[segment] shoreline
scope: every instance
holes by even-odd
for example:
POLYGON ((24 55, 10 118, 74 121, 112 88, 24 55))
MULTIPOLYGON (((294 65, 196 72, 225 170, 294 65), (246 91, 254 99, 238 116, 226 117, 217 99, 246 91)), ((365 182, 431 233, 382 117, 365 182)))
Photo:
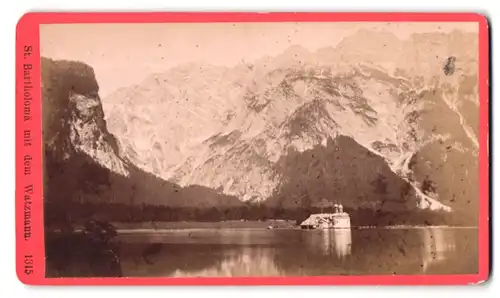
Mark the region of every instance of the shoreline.
MULTIPOLYGON (((188 221, 180 222, 145 222, 137 223, 115 222, 110 223, 115 229, 118 234, 143 234, 160 233, 183 232, 197 232, 205 230, 223 230, 227 231, 250 230, 306 230, 297 225, 295 221, 285 220, 270 220, 266 221, 231 221, 209 222, 192 222, 188 221)), ((477 226, 459 226, 437 225, 411 225, 369 226, 352 226, 349 228, 326 229, 329 230, 368 230, 372 229, 387 230, 433 229, 477 229, 477 226)), ((73 232, 80 233, 84 230, 82 226, 78 226, 74 228, 73 232)), ((56 230, 47 230, 48 233, 60 234, 60 232, 56 230)), ((312 229, 309 231, 322 230, 320 229, 312 229)))
POLYGON ((406 230, 433 229, 477 229, 477 226, 354 226, 350 228, 340 228, 321 230, 323 229, 301 229, 300 226, 295 226, 291 227, 275 227, 271 229, 264 227, 201 227, 167 228, 139 228, 117 229, 117 233, 120 235, 141 234, 165 233, 194 232, 201 232, 206 230, 235 231, 241 231, 284 230, 316 231, 329 231, 333 230, 337 231, 346 230, 406 230))
MULTIPOLYGON (((302 229, 299 227, 292 227, 272 228, 272 230, 303 230, 307 231, 322 230, 358 230, 381 229, 386 229, 390 230, 405 229, 476 229, 479 227, 473 226, 409 226, 405 227, 387 226, 354 226, 350 228, 342 228, 320 229, 302 229)), ((121 233, 132 232, 154 232, 177 231, 192 231, 215 230, 263 230, 268 228, 263 228, 241 227, 237 228, 226 227, 222 228, 139 228, 121 229, 117 229, 117 232, 121 233)))

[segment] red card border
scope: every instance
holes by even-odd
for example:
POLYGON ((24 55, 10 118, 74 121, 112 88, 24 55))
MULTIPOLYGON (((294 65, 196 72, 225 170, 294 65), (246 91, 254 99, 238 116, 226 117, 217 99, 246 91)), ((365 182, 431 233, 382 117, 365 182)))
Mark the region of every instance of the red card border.
MULTIPOLYGON (((489 157, 489 34, 487 17, 474 13, 319 13, 312 12, 290 13, 251 13, 243 12, 229 13, 175 12, 136 12, 130 13, 62 12, 54 13, 30 12, 21 17, 16 28, 16 212, 16 271, 21 282, 31 285, 457 285, 484 283, 489 277, 490 265, 489 157), (23 63, 32 63, 32 74, 40 74, 39 24, 87 23, 170 23, 218 22, 476 22, 479 26, 479 85, 480 107, 479 163, 480 187, 480 213, 478 226, 479 236, 479 267, 478 274, 462 275, 413 275, 355 276, 291 277, 268 277, 162 278, 46 278, 43 226, 43 214, 41 118, 41 92, 33 93, 31 108, 33 118, 31 122, 23 122, 23 63), (24 187, 27 183, 35 186, 31 208, 32 238, 24 240, 24 187), (25 153, 33 156, 31 176, 25 177, 23 171, 25 153), (23 131, 31 128, 33 145, 29 147, 23 147, 23 131), (34 270, 32 274, 25 274, 25 255, 32 255, 34 270), (23 57, 24 46, 33 46, 33 56, 23 57)), ((40 90, 40 80, 33 80, 33 90, 40 90)))

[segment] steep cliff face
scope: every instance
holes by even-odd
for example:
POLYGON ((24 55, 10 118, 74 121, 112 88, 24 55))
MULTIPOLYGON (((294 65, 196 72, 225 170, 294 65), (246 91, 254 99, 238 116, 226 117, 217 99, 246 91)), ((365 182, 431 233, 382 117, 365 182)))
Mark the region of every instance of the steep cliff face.
POLYGON ((50 201, 81 200, 99 200, 100 194, 110 186, 112 173, 126 177, 129 173, 124 163, 118 156, 118 145, 115 139, 107 130, 103 112, 98 95, 98 88, 92 68, 82 63, 67 61, 53 61, 42 57, 43 133, 45 181, 45 200, 50 201))
POLYGON ((120 143, 108 130, 98 92, 98 87, 92 68, 82 63, 70 61, 58 61, 42 58, 43 129, 44 161, 44 201, 51 206, 61 206, 70 202, 92 203, 161 204, 171 206, 195 206, 199 207, 232 205, 239 204, 237 198, 221 194, 213 190, 199 186, 181 187, 138 168, 127 158, 123 156, 120 143))

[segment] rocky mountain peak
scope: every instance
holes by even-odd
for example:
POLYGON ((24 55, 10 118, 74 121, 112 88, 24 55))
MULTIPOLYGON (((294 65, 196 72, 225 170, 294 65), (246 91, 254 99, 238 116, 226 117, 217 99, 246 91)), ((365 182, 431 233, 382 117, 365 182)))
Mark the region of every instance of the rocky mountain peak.
POLYGON ((43 94, 46 105, 44 105, 44 122, 46 128, 44 132, 44 150, 55 153, 54 158, 64 160, 70 156, 81 152, 89 155, 93 160, 115 172, 127 176, 127 171, 118 156, 118 144, 115 138, 108 131, 104 118, 104 114, 93 69, 85 64, 72 61, 58 61, 42 58, 43 94))
MULTIPOLYGON (((449 182, 429 192, 429 179, 436 180, 440 170, 450 158, 474 159, 477 141, 477 97, 474 64, 477 57, 476 43, 468 33, 414 35, 403 41, 392 34, 361 31, 341 41, 338 46, 312 52, 296 46, 275 57, 265 57, 252 63, 242 64, 232 68, 192 64, 181 66, 148 79, 147 83, 121 90, 103 101, 110 129, 123 143, 124 151, 142 169, 184 186, 196 184, 216 189, 244 200, 264 202, 273 196, 285 179, 281 168, 274 166, 291 152, 301 155, 340 137, 347 137, 376 157, 359 166, 350 175, 382 163, 391 171, 386 173, 412 189, 413 197, 402 205, 417 208, 448 211, 457 204, 458 199, 452 199, 453 188, 449 182), (455 73, 447 76, 442 69, 449 56, 455 57, 455 73), (472 42, 454 50, 448 45, 459 40, 472 42), (430 159, 434 160, 431 166, 424 166, 430 159)), ((378 197, 378 201, 395 201, 396 191, 378 197)), ((356 182, 368 187, 371 177, 356 182)), ((328 154, 325 159, 337 157, 328 154)))

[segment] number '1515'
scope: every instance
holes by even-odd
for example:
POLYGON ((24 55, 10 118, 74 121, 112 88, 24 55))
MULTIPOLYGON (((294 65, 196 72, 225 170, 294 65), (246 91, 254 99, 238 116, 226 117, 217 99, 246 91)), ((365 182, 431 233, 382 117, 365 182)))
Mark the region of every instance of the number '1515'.
POLYGON ((24 262, 24 271, 26 275, 28 275, 32 274, 34 270, 33 265, 33 256, 31 255, 25 255, 24 262))

